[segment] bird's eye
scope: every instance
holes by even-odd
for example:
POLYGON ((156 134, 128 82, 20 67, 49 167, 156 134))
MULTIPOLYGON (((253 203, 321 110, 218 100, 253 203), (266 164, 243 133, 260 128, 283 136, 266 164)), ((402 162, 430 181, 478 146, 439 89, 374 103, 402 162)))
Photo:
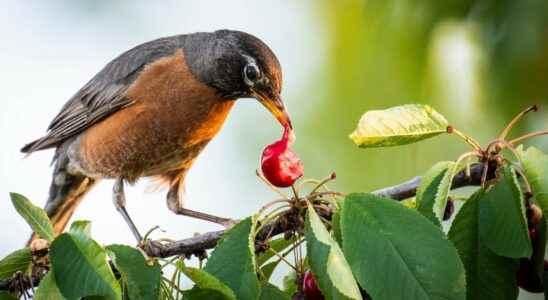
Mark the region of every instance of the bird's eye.
POLYGON ((247 85, 252 86, 256 81, 260 79, 261 75, 261 73, 257 65, 255 64, 247 64, 244 68, 243 72, 244 74, 244 81, 245 81, 247 85))

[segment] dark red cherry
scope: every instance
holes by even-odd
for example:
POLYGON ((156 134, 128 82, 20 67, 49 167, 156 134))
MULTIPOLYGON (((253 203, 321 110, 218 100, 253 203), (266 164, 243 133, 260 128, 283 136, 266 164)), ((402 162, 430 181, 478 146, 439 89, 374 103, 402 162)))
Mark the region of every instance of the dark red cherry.
POLYGON ((309 270, 304 273, 303 284, 303 291, 305 295, 307 300, 323 300, 325 299, 320 290, 316 282, 312 272, 309 270))

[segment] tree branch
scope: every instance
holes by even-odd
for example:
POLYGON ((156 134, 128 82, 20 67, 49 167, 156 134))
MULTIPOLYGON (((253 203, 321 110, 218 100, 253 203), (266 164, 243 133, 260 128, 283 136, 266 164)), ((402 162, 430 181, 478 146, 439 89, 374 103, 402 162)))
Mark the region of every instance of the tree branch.
MULTIPOLYGON (((201 255, 207 250, 214 248, 226 230, 220 230, 201 234, 194 237, 181 240, 169 243, 162 243, 155 241, 150 241, 143 246, 144 250, 149 256, 154 257, 165 258, 178 255, 182 256, 201 255)), ((410 180, 397 185, 377 190, 371 193, 399 201, 415 196, 418 187, 422 178, 418 176, 410 180)), ((472 165, 469 178, 463 170, 455 176, 452 183, 452 189, 473 185, 480 185, 483 172, 483 164, 476 163, 472 165)), ((290 231, 295 230, 290 223, 274 222, 267 225, 258 233, 256 238, 258 242, 266 240, 269 236, 273 236, 290 231)), ((14 279, 9 279, 0 281, 0 290, 7 290, 13 286, 14 279)), ((35 279, 33 275, 33 282, 37 285, 39 281, 44 274, 35 279)), ((489 172, 488 179, 494 178, 494 172, 489 172)))
MULTIPOLYGON (((221 238, 224 231, 217 231, 203 234, 187 239, 181 240, 167 244, 149 243, 145 248, 145 252, 151 256, 164 258, 176 255, 190 255, 202 252, 209 249, 214 248, 219 239, 221 238)), ((400 201, 415 196, 417 188, 420 184, 422 177, 418 176, 410 180, 394 186, 381 189, 371 192, 374 194, 400 201)), ((483 172, 483 164, 476 163, 471 166, 470 173, 470 177, 466 176, 466 171, 461 171, 455 176, 452 183, 452 189, 473 185, 480 185, 483 172)), ((276 221, 275 223, 265 226, 263 230, 257 234, 257 240, 262 241, 270 234, 270 236, 278 235, 294 228, 288 228, 287 224, 282 224, 276 221)), ((491 172, 487 178, 493 178, 494 174, 491 172)))

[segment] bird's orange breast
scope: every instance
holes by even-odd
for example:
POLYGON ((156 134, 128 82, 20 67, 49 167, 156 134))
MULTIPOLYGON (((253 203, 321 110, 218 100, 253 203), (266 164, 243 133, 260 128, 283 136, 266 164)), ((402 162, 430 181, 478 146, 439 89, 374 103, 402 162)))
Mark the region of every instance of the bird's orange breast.
POLYGON ((108 117, 85 131, 79 140, 78 151, 82 161, 81 166, 85 172, 111 178, 122 177, 131 181, 143 176, 153 176, 175 171, 188 169, 195 158, 203 148, 220 130, 234 102, 233 100, 222 99, 214 89, 198 81, 192 74, 186 64, 183 52, 180 50, 172 56, 160 59, 145 67, 125 95, 135 103, 108 117))

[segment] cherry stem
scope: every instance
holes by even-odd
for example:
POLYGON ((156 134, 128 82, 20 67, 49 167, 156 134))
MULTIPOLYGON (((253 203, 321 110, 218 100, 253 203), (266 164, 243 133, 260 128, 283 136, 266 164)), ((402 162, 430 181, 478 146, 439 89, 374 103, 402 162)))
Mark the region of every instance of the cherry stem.
MULTIPOLYGON (((269 248, 269 252, 270 250, 274 255, 278 257, 280 261, 283 261, 285 263, 297 272, 299 272, 298 271, 297 267, 292 265, 285 257, 271 248, 269 248)), ((291 252, 294 249, 290 249, 291 252)))
POLYGON ((529 107, 521 112, 512 119, 510 123, 506 126, 499 136, 499 140, 503 140, 506 138, 510 131, 515 125, 518 122, 527 114, 530 112, 539 110, 537 105, 532 105, 534 106, 529 107))
POLYGON ((470 178, 471 176, 471 166, 470 157, 467 157, 466 167, 465 172, 466 178, 470 178))
MULTIPOLYGON (((262 220, 261 219, 261 224, 256 228, 254 236, 260 232, 266 225, 271 223, 271 221, 279 217, 280 217, 288 212, 288 210, 284 210, 276 213, 272 213, 270 214, 262 220)), ((267 239, 270 236, 271 232, 267 235, 267 239)), ((274 228, 275 227, 272 227, 272 231, 274 228)))
POLYGON ((293 241, 291 248, 287 250, 286 251, 283 255, 284 257, 288 255, 291 251, 293 251, 294 261, 296 269, 296 273, 299 274, 302 272, 303 265, 302 262, 302 251, 300 246, 304 241, 300 235, 299 233, 296 233, 297 238, 293 241))
POLYGON ((173 265, 174 262, 180 259, 180 257, 175 257, 173 258, 168 260, 162 259, 163 262, 165 262, 164 265, 161 266, 161 269, 163 269, 169 266, 173 265))
POLYGON ((144 238, 143 236, 143 241, 141 242, 144 242, 148 240, 148 238, 152 232, 153 232, 157 230, 161 230, 159 231, 166 232, 162 230, 159 225, 157 225, 155 226, 145 233, 144 238))
POLYGON ((466 176, 469 177, 470 177, 470 157, 474 156, 477 157, 481 158, 482 156, 476 151, 470 151, 472 152, 467 152, 458 157, 456 161, 454 166, 455 170, 460 166, 458 165, 464 161, 464 160, 468 160, 465 164, 466 176))
POLYGON ((293 190, 294 197, 296 200, 294 201, 299 201, 296 199, 299 199, 299 194, 298 190, 293 183, 291 186, 292 192, 293 190))
MULTIPOLYGON (((344 197, 346 195, 345 194, 338 192, 333 192, 329 191, 331 192, 319 192, 311 193, 303 199, 309 201, 313 201, 317 200, 317 198, 324 196, 340 196, 344 197)), ((335 199, 331 199, 323 198, 320 200, 322 200, 332 205, 337 208, 339 206, 335 199)))
POLYGON ((510 150, 514 156, 519 162, 521 165, 521 158, 514 147, 514 145, 510 142, 502 140, 503 141, 497 141, 500 143, 505 147, 501 149, 508 148, 508 150, 510 150))
POLYGON ((456 161, 455 162, 455 168, 458 168, 458 165, 464 160, 473 156, 478 157, 483 157, 480 155, 475 151, 469 151, 471 152, 467 152, 458 157, 456 161))
MULTIPOLYGON (((315 187, 320 184, 320 181, 315 179, 305 179, 307 180, 302 180, 299 184, 297 188, 299 189, 297 190, 301 190, 306 184, 310 184, 314 186, 315 187)), ((324 185, 323 187, 326 191, 330 191, 324 185)))
POLYGON ((326 183, 335 179, 334 172, 327 177, 320 181, 313 189, 310 193, 310 194, 314 194, 316 191, 322 187, 324 187, 326 183))
POLYGON ((262 227, 272 221, 272 216, 279 216, 283 215, 283 213, 287 212, 293 207, 289 205, 283 205, 278 207, 277 207, 271 211, 261 219, 261 223, 260 227, 262 227), (279 212, 283 210, 283 212, 281 213, 279 212))
POLYGON ((306 199, 316 198, 316 197, 329 195, 330 196, 336 196, 345 197, 346 195, 345 193, 333 191, 328 191, 324 192, 321 192, 311 193, 303 199, 307 200, 306 199))
POLYGON ((508 142, 512 145, 514 145, 523 141, 527 139, 532 138, 537 136, 546 135, 548 134, 548 130, 544 130, 546 131, 539 131, 530 133, 514 139, 508 142))
MULTIPOLYGON (((283 203, 293 204, 292 203, 292 201, 285 199, 280 199, 268 203, 262 207, 261 208, 258 212, 257 214, 260 215, 267 209, 276 204, 283 203)), ((283 205, 282 207, 284 207, 283 205)))
POLYGON ((455 128, 453 127, 448 127, 448 132, 450 133, 454 133, 461 138, 473 148, 477 151, 482 153, 482 149, 479 143, 471 137, 466 135, 455 128))

